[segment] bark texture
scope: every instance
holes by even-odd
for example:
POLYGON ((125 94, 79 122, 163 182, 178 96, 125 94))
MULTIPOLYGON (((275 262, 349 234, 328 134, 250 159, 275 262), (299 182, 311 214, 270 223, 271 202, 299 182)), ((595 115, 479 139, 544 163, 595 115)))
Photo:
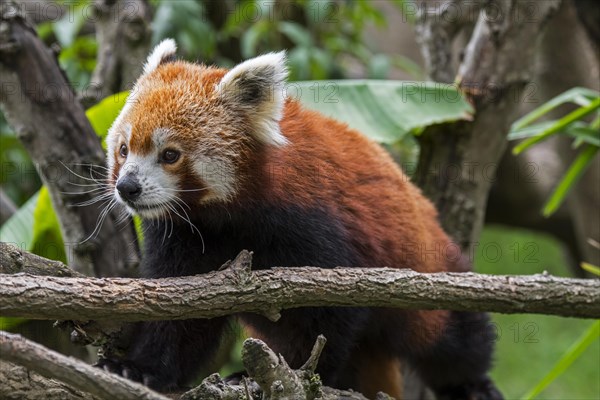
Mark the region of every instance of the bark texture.
POLYGON ((0 188, 0 225, 4 224, 17 210, 17 208, 13 201, 11 200, 2 188, 0 188))
MULTIPOLYGON (((326 341, 322 335, 318 338, 310 357, 306 364, 298 370, 292 370, 281 356, 276 354, 262 341, 255 339, 248 339, 244 342, 242 350, 242 360, 248 372, 248 378, 244 378, 239 384, 230 384, 221 379, 218 374, 214 374, 205 379, 198 387, 183 393, 159 394, 143 386, 75 359, 64 356, 15 334, 0 331, 0 351, 4 360, 0 364, 0 393, 3 399, 36 399, 41 398, 67 400, 89 399, 120 400, 138 399, 159 400, 175 399, 188 400, 280 400, 288 399, 299 400, 367 400, 364 396, 355 392, 324 387, 315 372, 319 357, 326 341)), ((390 397, 383 393, 378 393, 376 400, 390 400, 390 397)))
MULTIPOLYGON (((467 46, 464 50, 459 68, 455 71, 446 54, 455 27, 463 24, 462 18, 448 17, 455 24, 447 28, 448 22, 441 18, 433 23, 422 17, 418 24, 430 33, 423 46, 428 69, 434 80, 450 82, 457 81, 461 89, 468 95, 475 109, 474 121, 457 123, 450 127, 431 127, 420 136, 421 152, 415 180, 429 198, 433 200, 440 214, 442 225, 462 248, 468 248, 478 237, 482 225, 488 194, 497 165, 507 145, 507 135, 510 125, 514 120, 526 86, 531 80, 533 61, 540 35, 549 18, 559 5, 561 1, 526 2, 515 0, 498 0, 483 3, 477 17, 477 21, 467 46)), ((473 2, 465 1, 436 3, 438 8, 447 3, 457 4, 458 9, 465 14, 472 6, 473 2)))
POLYGON ((94 0, 96 38, 99 44, 97 65, 92 76, 90 88, 86 93, 86 101, 98 101, 107 96, 121 91, 131 89, 135 81, 141 74, 144 62, 149 52, 151 33, 150 27, 152 14, 150 6, 146 0, 127 0, 123 1, 107 0, 94 0))
POLYGON ((138 260, 135 245, 136 241, 132 226, 127 229, 117 226, 117 214, 109 212, 100 230, 95 231, 101 210, 96 204, 77 208, 77 203, 91 199, 94 195, 86 192, 91 181, 79 178, 91 176, 89 165, 103 165, 105 157, 99 141, 86 117, 83 109, 59 67, 55 56, 38 38, 33 27, 28 24, 14 2, 5 2, 0 9, 0 72, 2 79, 0 90, 0 104, 7 119, 32 158, 43 181, 49 190, 51 198, 59 219, 70 265, 77 271, 86 275, 115 276, 133 276, 138 260))
POLYGON ((156 279, 53 277, 26 274, 0 275, 0 314, 7 316, 16 316, 33 319, 136 321, 207 318, 244 312, 262 314, 273 320, 278 320, 280 309, 320 306, 342 306, 391 307, 411 309, 443 309, 467 311, 485 311, 505 313, 536 313, 585 318, 600 318, 600 280, 560 278, 542 274, 527 276, 505 276, 468 273, 447 273, 423 274, 412 271, 387 268, 348 268, 322 269, 311 267, 279 268, 251 271, 251 253, 243 251, 225 270, 189 277, 156 279))
POLYGON ((88 393, 101 399, 110 400, 118 399, 127 400, 145 399, 150 400, 168 400, 165 396, 156 393, 141 385, 89 365, 81 361, 62 355, 21 337, 21 336, 0 331, 0 351, 4 360, 23 366, 43 376, 61 381, 78 390, 88 393))
POLYGON ((51 400, 99 400, 99 398, 88 393, 79 391, 68 385, 58 380, 47 378, 22 366, 8 362, 0 361, 0 398, 7 400, 38 400, 42 399, 51 400))

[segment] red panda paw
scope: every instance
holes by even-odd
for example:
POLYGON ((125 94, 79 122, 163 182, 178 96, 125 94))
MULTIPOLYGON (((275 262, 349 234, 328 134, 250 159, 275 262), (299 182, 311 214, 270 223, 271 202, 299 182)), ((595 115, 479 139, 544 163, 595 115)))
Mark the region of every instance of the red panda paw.
POLYGON ((159 391, 171 390, 173 385, 171 385, 167 382, 163 382, 156 378, 155 374, 140 370, 139 368, 130 361, 124 360, 101 358, 94 366, 102 369, 108 372, 116 374, 129 380, 141 383, 150 388, 159 391))

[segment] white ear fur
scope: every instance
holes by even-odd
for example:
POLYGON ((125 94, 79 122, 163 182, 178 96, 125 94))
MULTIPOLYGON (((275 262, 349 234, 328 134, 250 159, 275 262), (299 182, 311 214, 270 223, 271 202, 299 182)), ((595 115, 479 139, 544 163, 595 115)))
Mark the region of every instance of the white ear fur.
POLYGON ((144 67, 143 73, 147 74, 155 70, 159 65, 175 56, 177 49, 176 42, 172 39, 165 39, 157 45, 152 52, 148 57, 144 67))
POLYGON ((283 115, 283 109, 285 101, 284 86, 287 74, 285 51, 276 53, 269 53, 246 61, 236 66, 225 75, 216 87, 218 93, 240 111, 247 113, 252 125, 252 133, 260 142, 277 146, 283 146, 289 142, 280 131, 279 122, 283 115))

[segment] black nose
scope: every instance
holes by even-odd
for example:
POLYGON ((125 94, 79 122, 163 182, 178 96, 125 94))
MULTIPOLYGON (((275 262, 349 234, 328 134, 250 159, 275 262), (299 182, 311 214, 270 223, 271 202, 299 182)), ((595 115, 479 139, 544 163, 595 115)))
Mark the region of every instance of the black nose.
POLYGON ((142 189, 139 183, 136 178, 130 175, 126 175, 118 180, 116 187, 119 193, 125 200, 132 201, 136 199, 141 195, 142 189))

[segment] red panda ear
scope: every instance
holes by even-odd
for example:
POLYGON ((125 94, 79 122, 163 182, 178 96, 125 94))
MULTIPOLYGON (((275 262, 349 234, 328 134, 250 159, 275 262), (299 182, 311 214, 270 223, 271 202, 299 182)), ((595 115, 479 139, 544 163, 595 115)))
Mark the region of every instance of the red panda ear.
POLYGON ((148 57, 144 67, 143 73, 147 74, 153 71, 160 65, 174 60, 176 54, 177 48, 176 42, 172 39, 165 39, 156 46, 152 52, 148 57))
POLYGON ((278 146, 282 146, 289 143, 280 131, 279 122, 282 117, 285 100, 285 81, 287 77, 287 69, 285 65, 285 51, 277 53, 271 53, 248 60, 238 65, 228 72, 216 86, 216 90, 223 99, 237 111, 246 114, 251 123, 252 135, 262 143, 278 146))

